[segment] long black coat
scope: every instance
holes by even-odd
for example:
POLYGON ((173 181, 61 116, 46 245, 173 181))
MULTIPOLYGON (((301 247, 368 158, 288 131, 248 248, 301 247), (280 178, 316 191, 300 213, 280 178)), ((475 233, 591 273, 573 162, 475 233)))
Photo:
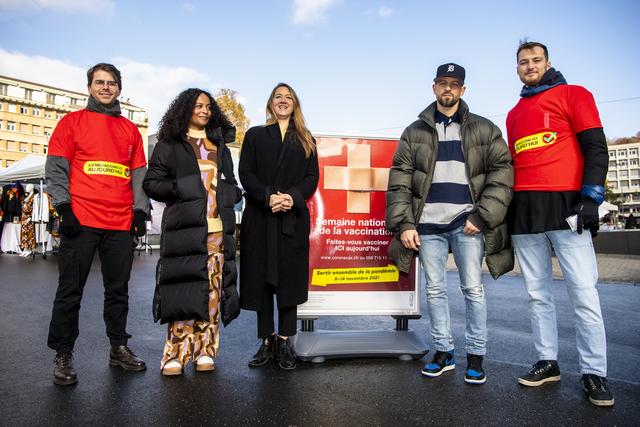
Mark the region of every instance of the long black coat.
MULTIPOLYGON (((208 306, 209 276, 207 265, 207 221, 206 217, 207 193, 202 183, 200 171, 194 151, 186 139, 160 140, 156 146, 149 162, 149 167, 143 182, 143 187, 149 198, 166 203, 161 226, 161 250, 156 272, 156 293, 154 297, 154 318, 164 323, 171 321, 192 319, 209 320, 208 306)), ((228 130, 223 139, 221 129, 217 128, 212 132, 207 131, 207 138, 217 146, 217 164, 218 168, 216 202, 223 225, 223 293, 231 287, 235 288, 237 280, 234 206, 242 197, 234 176, 231 156, 224 139, 234 140, 235 129, 228 130)))
POLYGON ((307 159, 303 149, 289 130, 282 141, 279 125, 275 124, 267 126, 257 126, 248 130, 245 136, 239 164, 239 174, 247 202, 242 219, 240 277, 240 299, 242 308, 261 312, 264 291, 268 282, 276 286, 278 307, 294 306, 306 302, 308 294, 309 244, 310 220, 306 200, 311 197, 317 186, 319 175, 317 155, 314 151, 307 159), (294 206, 288 212, 272 213, 269 204, 269 197, 278 191, 292 195, 294 206))

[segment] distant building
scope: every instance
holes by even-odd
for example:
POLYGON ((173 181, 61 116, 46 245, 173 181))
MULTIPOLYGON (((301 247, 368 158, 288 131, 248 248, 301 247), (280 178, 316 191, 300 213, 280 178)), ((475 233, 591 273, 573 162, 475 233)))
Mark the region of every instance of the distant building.
POLYGON ((609 166, 607 180, 610 189, 617 195, 622 202, 619 213, 625 217, 632 213, 637 217, 640 211, 640 138, 625 138, 620 141, 615 141, 608 145, 609 155, 609 166))
POLYGON ((148 136, 148 141, 147 145, 148 149, 148 154, 147 158, 151 158, 150 157, 153 152, 158 141, 158 136, 157 132, 152 134, 148 136))
MULTIPOLYGON (((49 139, 57 123, 65 114, 85 107, 89 95, 81 93, 17 79, 0 75, 0 168, 6 168, 29 154, 46 155, 49 139)), ((122 115, 136 124, 142 136, 146 155, 148 120, 147 113, 144 109, 121 101, 122 115)))

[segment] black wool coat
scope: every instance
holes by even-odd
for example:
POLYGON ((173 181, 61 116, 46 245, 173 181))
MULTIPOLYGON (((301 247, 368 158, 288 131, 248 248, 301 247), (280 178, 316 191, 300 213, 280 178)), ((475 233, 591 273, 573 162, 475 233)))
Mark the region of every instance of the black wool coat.
MULTIPOLYGON (((154 296, 154 320, 164 323, 172 321, 195 319, 208 321, 209 273, 207 267, 207 248, 206 241, 208 232, 206 215, 207 194, 201 179, 201 174, 194 151, 184 137, 171 140, 160 140, 153 151, 143 183, 143 189, 150 198, 167 204, 162 219, 160 256, 156 271, 156 292, 154 296)), ((217 165, 218 169, 216 201, 223 226, 223 290, 236 286, 237 279, 234 205, 242 198, 234 175, 231 154, 224 141, 233 141, 236 132, 233 128, 226 131, 224 137, 220 128, 211 131, 207 130, 207 138, 217 146, 217 165)))
POLYGON ((312 153, 307 159, 301 144, 296 141, 291 124, 282 142, 279 124, 256 126, 247 131, 243 144, 239 165, 240 180, 245 191, 246 205, 242 219, 240 277, 240 300, 242 308, 255 311, 262 311, 263 298, 267 283, 275 285, 278 307, 287 307, 302 304, 307 300, 308 290, 310 217, 306 202, 315 192, 319 177, 317 153, 312 153), (287 212, 272 213, 269 204, 269 197, 278 191, 292 195, 294 206, 287 212))

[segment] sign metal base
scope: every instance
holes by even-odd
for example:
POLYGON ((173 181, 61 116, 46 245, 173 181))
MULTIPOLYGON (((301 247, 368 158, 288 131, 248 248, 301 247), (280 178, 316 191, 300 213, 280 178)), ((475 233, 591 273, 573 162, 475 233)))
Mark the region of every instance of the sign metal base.
POLYGON ((412 330, 382 330, 342 331, 318 330, 314 331, 300 331, 291 339, 298 359, 315 363, 323 363, 325 359, 342 358, 377 357, 390 357, 408 360, 422 358, 428 351, 428 347, 420 337, 412 330))

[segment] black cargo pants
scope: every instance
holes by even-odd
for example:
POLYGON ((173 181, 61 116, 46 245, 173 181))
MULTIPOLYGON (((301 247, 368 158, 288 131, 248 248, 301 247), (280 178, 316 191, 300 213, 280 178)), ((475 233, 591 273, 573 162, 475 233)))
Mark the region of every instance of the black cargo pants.
POLYGON ((134 243, 129 231, 120 231, 83 227, 83 232, 73 237, 62 236, 59 252, 59 281, 53 308, 48 338, 48 346, 57 351, 72 351, 79 332, 78 326, 79 310, 84 288, 96 250, 99 254, 104 286, 104 305, 103 316, 107 332, 111 345, 126 345, 130 336, 126 331, 128 308, 128 287, 133 259, 134 243))

